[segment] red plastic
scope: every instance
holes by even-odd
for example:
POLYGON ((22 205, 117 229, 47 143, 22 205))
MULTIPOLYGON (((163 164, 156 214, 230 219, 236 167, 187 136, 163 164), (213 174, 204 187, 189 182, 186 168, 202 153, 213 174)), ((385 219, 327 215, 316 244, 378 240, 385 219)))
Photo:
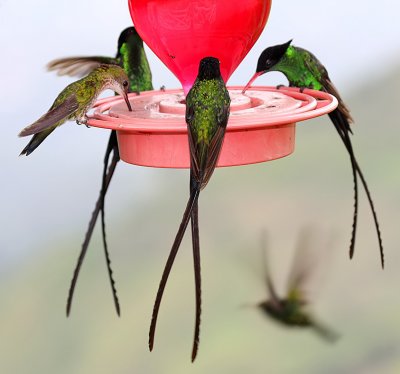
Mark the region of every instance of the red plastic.
POLYGON ((199 61, 204 57, 211 56, 218 58, 221 63, 221 73, 224 80, 226 82, 257 40, 264 28, 270 12, 271 0, 247 0, 243 1, 223 0, 128 0, 130 13, 135 27, 145 42, 180 81, 186 95, 194 81, 198 72, 199 61))
MULTIPOLYGON (((333 96, 323 92, 306 89, 302 94, 298 88, 283 88, 279 90, 273 87, 255 87, 249 88, 245 95, 241 94, 243 87, 228 87, 232 99, 231 110, 224 142, 217 166, 234 166, 269 161, 289 155, 294 151, 296 122, 302 121, 328 113, 337 107, 337 100, 333 96)), ((131 94, 129 96, 133 111, 129 112, 123 99, 116 97, 99 100, 95 105, 95 111, 88 121, 90 126, 117 130, 119 148, 121 159, 129 163, 144 166, 176 168, 189 168, 189 154, 183 90, 145 91, 139 95, 131 94)))

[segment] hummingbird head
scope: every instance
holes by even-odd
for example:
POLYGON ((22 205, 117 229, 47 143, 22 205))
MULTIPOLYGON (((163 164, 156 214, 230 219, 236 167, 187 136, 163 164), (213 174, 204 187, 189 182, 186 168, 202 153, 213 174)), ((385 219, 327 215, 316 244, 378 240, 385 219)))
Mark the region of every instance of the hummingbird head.
POLYGON ((128 44, 143 43, 142 39, 141 38, 134 27, 132 26, 123 30, 120 35, 118 41, 117 59, 121 54, 121 48, 123 44, 128 43, 128 44))
POLYGON ((132 109, 130 103, 128 99, 128 93, 130 88, 129 79, 127 75, 124 70, 120 66, 108 64, 104 64, 99 66, 96 70, 100 71, 100 74, 104 76, 108 88, 113 90, 120 95, 123 96, 130 112, 132 109))
POLYGON ((264 74, 266 72, 270 70, 279 62, 286 52, 292 41, 293 40, 289 40, 289 41, 283 44, 270 47, 265 49, 261 54, 258 60, 256 71, 258 73, 264 74))
POLYGON ((257 304, 257 307, 263 311, 264 312, 271 315, 271 314, 273 315, 278 312, 276 311, 279 309, 279 305, 276 305, 276 302, 274 302, 270 300, 266 300, 257 304))
POLYGON ((220 68, 220 62, 217 58, 211 57, 205 57, 200 61, 198 75, 198 79, 201 80, 208 80, 217 79, 221 77, 220 68))
POLYGON ((255 79, 267 72, 273 70, 273 68, 281 59, 285 54, 292 41, 291 39, 286 43, 266 48, 261 54, 258 60, 257 65, 256 72, 249 81, 244 88, 242 92, 243 94, 251 85, 255 79))

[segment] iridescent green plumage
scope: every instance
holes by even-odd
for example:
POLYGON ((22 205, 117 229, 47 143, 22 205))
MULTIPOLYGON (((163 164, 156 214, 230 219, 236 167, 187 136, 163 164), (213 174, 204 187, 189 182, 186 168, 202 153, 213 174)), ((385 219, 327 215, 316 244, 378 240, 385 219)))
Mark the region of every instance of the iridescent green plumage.
POLYGON ((196 358, 199 342, 201 307, 200 245, 199 240, 198 209, 198 200, 200 192, 207 184, 216 166, 223 142, 229 115, 230 97, 221 76, 218 59, 211 57, 206 57, 200 61, 199 72, 195 82, 186 98, 186 121, 188 129, 188 135, 190 155, 190 196, 178 231, 164 269, 158 290, 154 306, 149 334, 149 349, 153 350, 155 332, 160 304, 169 274, 189 221, 191 219, 193 253, 196 295, 196 309, 195 328, 192 352, 192 361, 196 358))
POLYGON ((299 87, 309 87, 320 91, 323 87, 321 83, 324 70, 320 68, 321 64, 317 63, 318 60, 311 54, 307 51, 299 47, 289 46, 280 60, 271 70, 281 71, 287 76, 291 85, 299 87))
POLYGON ((131 92, 137 92, 153 90, 152 80, 152 76, 150 68, 144 48, 142 40, 133 27, 131 27, 123 31, 120 38, 121 42, 119 48, 116 59, 118 60, 119 64, 125 71, 129 77, 131 86, 130 87, 131 92))
POLYGON ((358 214, 358 177, 360 178, 368 200, 373 217, 378 240, 382 269, 384 266, 384 257, 382 240, 378 221, 374 205, 369 190, 368 186, 354 154, 353 148, 350 136, 352 132, 350 125, 353 121, 348 108, 345 104, 336 88, 330 79, 328 72, 319 60, 310 52, 300 47, 292 46, 290 40, 289 42, 267 48, 262 52, 258 60, 257 65, 256 72, 244 88, 243 93, 257 77, 269 71, 275 71, 283 73, 288 80, 290 86, 300 87, 302 89, 309 88, 326 92, 336 97, 338 101, 338 108, 328 114, 337 131, 349 155, 351 163, 352 169, 354 192, 354 208, 352 230, 349 253, 351 259, 354 253, 357 224, 358 214))

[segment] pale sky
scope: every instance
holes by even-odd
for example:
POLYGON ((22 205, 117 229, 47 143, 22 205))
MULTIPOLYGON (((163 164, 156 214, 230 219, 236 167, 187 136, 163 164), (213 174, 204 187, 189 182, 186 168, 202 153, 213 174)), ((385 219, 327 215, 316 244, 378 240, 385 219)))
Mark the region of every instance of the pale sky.
MULTIPOLYGON (((115 55, 119 31, 132 24, 126 0, 98 1, 72 0, 65 1, 43 0, 0 0, 0 30, 2 97, 2 116, 3 132, 1 152, 3 171, 0 199, 1 212, 0 225, 5 229, 0 240, 0 263, 16 254, 25 253, 44 234, 69 232, 61 226, 73 223, 78 211, 69 200, 72 194, 85 196, 85 189, 70 190, 69 183, 78 177, 93 189, 93 206, 99 188, 102 161, 108 134, 101 130, 93 129, 85 131, 72 123, 65 124, 30 157, 17 157, 27 140, 16 137, 19 131, 42 115, 52 103, 56 96, 71 80, 45 71, 45 64, 56 57, 76 55, 115 55)), ((359 82, 377 77, 400 63, 399 23, 400 3, 394 0, 369 1, 361 0, 340 0, 314 1, 274 0, 266 28, 259 40, 229 81, 233 85, 243 85, 253 73, 258 55, 268 46, 294 39, 294 44, 313 51, 329 70, 331 78, 345 95, 359 82)), ((149 50, 154 87, 179 88, 179 82, 149 50)), ((123 182, 130 180, 129 169, 135 174, 135 180, 147 186, 156 170, 123 165, 117 190, 123 194, 123 182)), ((268 85, 285 81, 280 75, 274 75, 272 79, 264 75, 257 83, 268 85)), ((88 210, 86 216, 80 218, 85 226, 90 214, 88 210)), ((132 197, 124 196, 119 204, 132 197)))

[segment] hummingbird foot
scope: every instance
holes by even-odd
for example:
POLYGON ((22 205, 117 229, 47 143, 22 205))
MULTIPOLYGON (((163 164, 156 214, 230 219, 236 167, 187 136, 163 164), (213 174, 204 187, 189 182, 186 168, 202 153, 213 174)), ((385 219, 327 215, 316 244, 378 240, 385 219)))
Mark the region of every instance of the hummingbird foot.
POLYGON ((305 86, 299 87, 299 92, 302 93, 303 93, 305 89, 312 89, 314 88, 312 84, 308 85, 310 86, 305 86))
POLYGON ((88 118, 85 114, 84 116, 77 119, 76 122, 79 125, 84 125, 88 128, 90 128, 89 124, 88 126, 87 124, 88 118))
POLYGON ((276 86, 277 91, 278 90, 282 88, 283 88, 287 87, 283 84, 280 84, 276 86))
POLYGON ((160 87, 160 91, 165 92, 166 91, 166 87, 167 86, 163 85, 160 87))

